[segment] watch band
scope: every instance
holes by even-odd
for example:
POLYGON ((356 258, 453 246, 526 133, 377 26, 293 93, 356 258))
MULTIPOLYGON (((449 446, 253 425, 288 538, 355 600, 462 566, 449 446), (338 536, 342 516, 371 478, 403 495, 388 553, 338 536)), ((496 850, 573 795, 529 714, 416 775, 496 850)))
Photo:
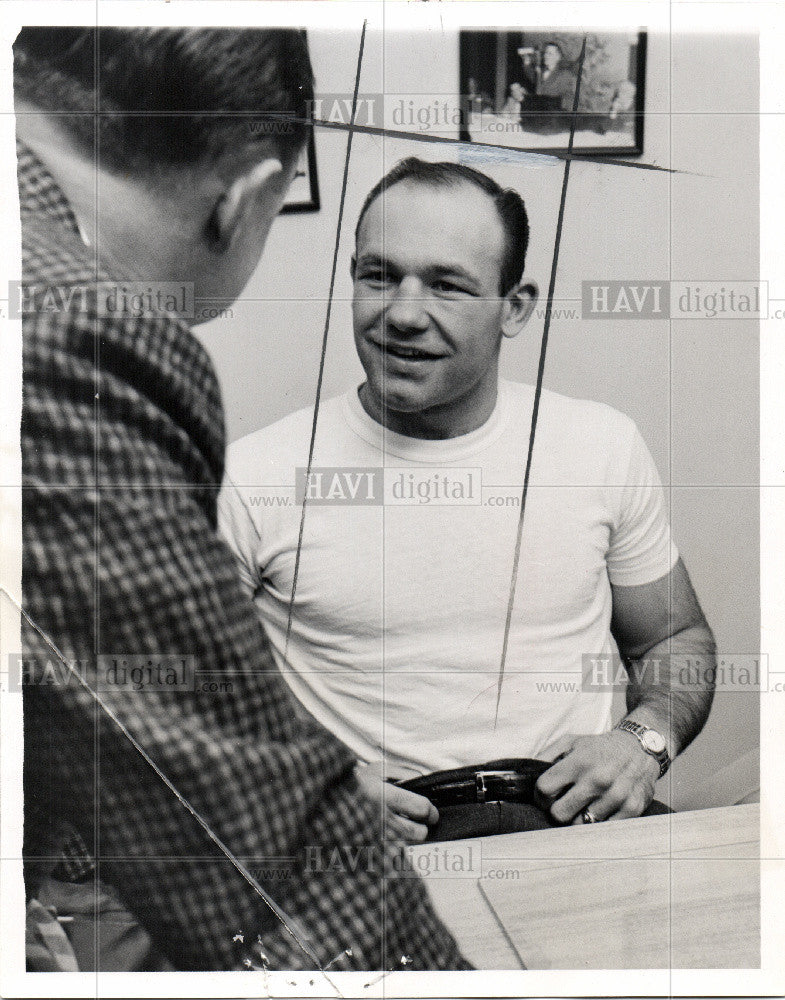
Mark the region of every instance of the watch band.
POLYGON ((629 732, 637 738, 643 750, 658 762, 660 769, 659 778, 663 777, 668 770, 672 762, 664 737, 656 730, 628 719, 623 719, 613 729, 629 732))

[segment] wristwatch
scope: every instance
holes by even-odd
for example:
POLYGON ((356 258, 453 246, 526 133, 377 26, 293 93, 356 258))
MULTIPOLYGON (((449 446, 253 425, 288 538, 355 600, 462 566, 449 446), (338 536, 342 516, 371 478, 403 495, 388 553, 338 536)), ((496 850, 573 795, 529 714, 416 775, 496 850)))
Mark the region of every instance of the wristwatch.
POLYGON ((631 733, 637 738, 644 751, 657 760, 660 768, 659 779, 665 774, 671 765, 671 760, 664 737, 656 730, 628 719, 624 719, 613 728, 615 729, 631 733))

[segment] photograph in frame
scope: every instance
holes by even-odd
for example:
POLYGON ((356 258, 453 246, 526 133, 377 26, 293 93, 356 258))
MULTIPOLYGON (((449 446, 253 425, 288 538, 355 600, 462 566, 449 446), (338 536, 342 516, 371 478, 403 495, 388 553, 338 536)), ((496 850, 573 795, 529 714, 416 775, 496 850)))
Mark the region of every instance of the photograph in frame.
POLYGON ((642 155, 645 116, 646 32, 617 30, 574 32, 524 29, 520 31, 462 31, 460 35, 460 87, 466 124, 465 135, 468 140, 547 150, 567 147, 578 63, 584 34, 586 41, 574 148, 587 154, 637 156, 642 155))

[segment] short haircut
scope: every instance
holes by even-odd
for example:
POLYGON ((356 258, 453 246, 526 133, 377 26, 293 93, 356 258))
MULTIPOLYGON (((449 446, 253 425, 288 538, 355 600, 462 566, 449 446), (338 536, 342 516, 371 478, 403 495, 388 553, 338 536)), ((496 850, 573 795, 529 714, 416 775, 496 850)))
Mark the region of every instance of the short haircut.
POLYGON ((529 239, 529 224, 525 205, 519 194, 514 189, 504 189, 490 177, 470 167, 450 162, 428 162, 413 156, 401 161, 380 180, 370 191, 360 212, 355 232, 355 243, 358 237, 362 221, 368 210, 376 199, 397 184, 407 181, 433 187, 454 187, 462 183, 472 184, 489 196, 495 207, 505 235, 505 247, 500 273, 500 293, 505 296, 522 278, 529 239))
POLYGON ((43 111, 53 113, 82 148, 110 169, 148 172, 212 161, 229 148, 241 149, 266 138, 287 162, 299 152, 309 132, 314 83, 304 30, 291 29, 25 27, 13 45, 16 95, 27 99, 43 111))

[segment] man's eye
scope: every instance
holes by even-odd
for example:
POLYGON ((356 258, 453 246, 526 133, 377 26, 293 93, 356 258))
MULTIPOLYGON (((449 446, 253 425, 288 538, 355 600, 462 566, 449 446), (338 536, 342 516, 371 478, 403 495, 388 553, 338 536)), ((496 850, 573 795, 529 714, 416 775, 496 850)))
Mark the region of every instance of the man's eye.
POLYGON ((366 283, 376 285, 383 285, 388 283, 390 279, 387 273, 380 269, 372 269, 360 273, 360 280, 366 283))
POLYGON ((435 291, 442 294, 451 295, 472 295, 471 290, 464 286, 445 279, 441 279, 433 282, 432 286, 435 291))

